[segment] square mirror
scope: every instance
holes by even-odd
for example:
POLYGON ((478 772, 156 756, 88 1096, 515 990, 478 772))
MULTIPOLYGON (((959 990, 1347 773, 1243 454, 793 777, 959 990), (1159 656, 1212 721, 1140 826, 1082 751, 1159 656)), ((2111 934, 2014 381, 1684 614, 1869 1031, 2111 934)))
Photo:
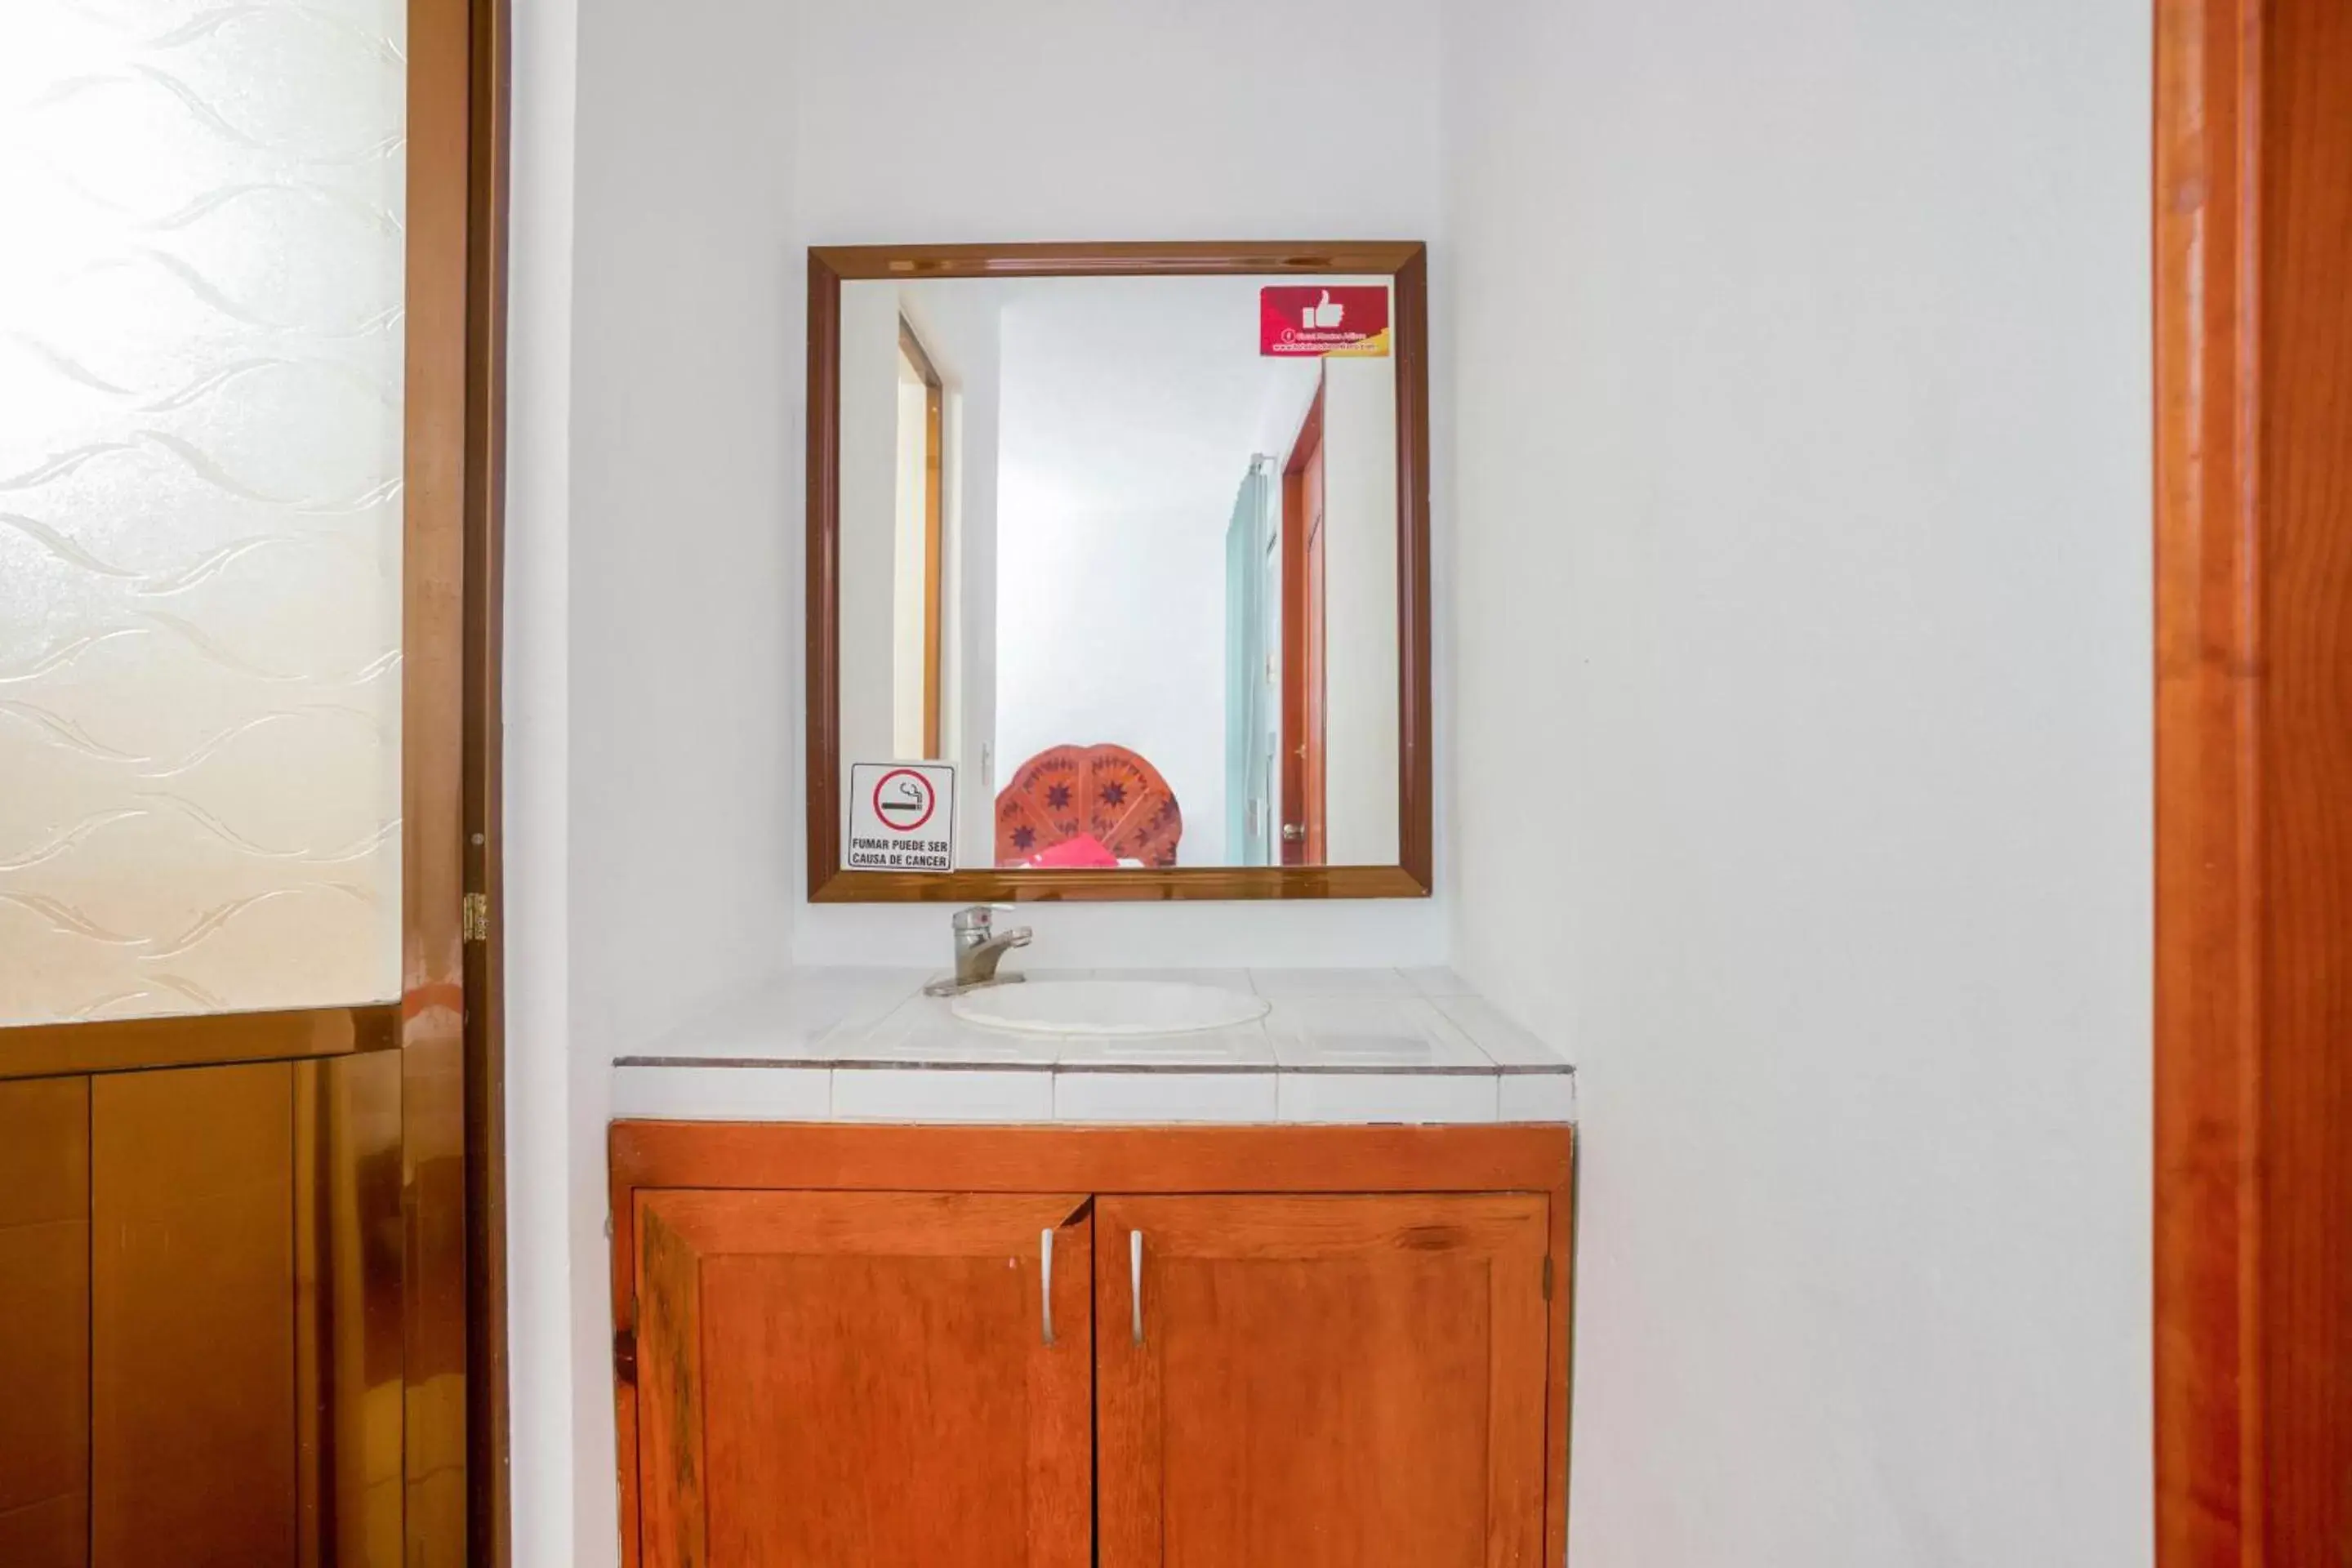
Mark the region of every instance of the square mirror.
POLYGON ((1402 244, 822 247, 810 254, 809 839, 812 897, 823 900, 1422 896, 1430 887, 1426 310, 1423 247, 1402 244))

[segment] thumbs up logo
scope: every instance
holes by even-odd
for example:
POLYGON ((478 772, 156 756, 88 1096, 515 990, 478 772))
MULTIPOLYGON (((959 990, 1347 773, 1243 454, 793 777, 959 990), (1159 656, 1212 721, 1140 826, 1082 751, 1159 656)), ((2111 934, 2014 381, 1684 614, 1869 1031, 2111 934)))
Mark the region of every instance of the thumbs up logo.
POLYGON ((1391 291, 1386 284, 1269 284, 1260 289, 1260 353, 1267 356, 1341 357, 1384 357, 1390 353, 1391 291))
POLYGON ((1340 326, 1345 313, 1345 305, 1332 302, 1329 289, 1324 289, 1319 302, 1310 306, 1301 306, 1302 326, 1307 330, 1335 330, 1340 326))

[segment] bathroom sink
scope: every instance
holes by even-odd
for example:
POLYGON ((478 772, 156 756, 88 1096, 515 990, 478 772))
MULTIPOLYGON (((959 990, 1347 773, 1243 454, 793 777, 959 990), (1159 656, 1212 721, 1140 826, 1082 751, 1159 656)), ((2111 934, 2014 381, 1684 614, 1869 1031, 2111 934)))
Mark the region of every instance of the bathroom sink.
POLYGON ((950 1005, 954 1016, 979 1028, 1024 1036, 1139 1037, 1196 1034, 1251 1024, 1266 1016, 1270 1004, 1262 997, 1213 986, 1176 982, 1070 980, 989 987, 958 996, 950 1005))

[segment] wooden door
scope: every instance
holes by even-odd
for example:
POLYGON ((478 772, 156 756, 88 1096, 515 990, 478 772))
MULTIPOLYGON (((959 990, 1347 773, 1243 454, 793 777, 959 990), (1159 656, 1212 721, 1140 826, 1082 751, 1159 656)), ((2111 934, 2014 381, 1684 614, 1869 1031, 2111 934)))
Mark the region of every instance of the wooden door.
POLYGON ((1097 1206, 1099 1563, 1112 1568, 1538 1568, 1545 1538, 1548 1199, 1543 1194, 1104 1198, 1097 1206))
POLYGON ((1089 1563, 1092 1388, 1090 1223, 1084 1197, 668 1190, 642 1194, 637 1212, 640 1564, 654 1568, 1080 1568, 1089 1563))
POLYGON ((1325 580, 1325 482, 1323 396, 1318 389, 1285 465, 1283 541, 1284 593, 1282 864, 1319 865, 1327 863, 1326 782, 1328 721, 1326 709, 1328 645, 1325 580))
POLYGON ((502 1466, 477 1464, 470 1439, 492 1440, 504 1377, 474 1375, 502 1338, 468 1330, 498 1310, 500 1258, 488 885, 496 858, 495 438, 500 35, 488 0, 401 0, 336 11, 323 30, 277 6, 218 8, 175 41, 123 7, 12 35, 7 75, 31 106, 75 100, 38 140, 46 172, 12 236, 31 262, 26 288, 0 290, 0 340, 37 327, 43 354, 0 354, 0 473, 34 534, 0 528, 0 583, 26 585, 30 613, 0 617, 11 716, 0 723, 0 1144, 29 1105, 46 1106, 41 1157, 0 1148, 0 1565, 428 1568, 492 1561, 502 1466), (169 66, 170 94, 86 94, 87 84, 152 78, 169 66), (138 201, 125 202, 110 148, 139 146, 138 201), (184 271, 194 289, 141 284, 149 262, 184 271))

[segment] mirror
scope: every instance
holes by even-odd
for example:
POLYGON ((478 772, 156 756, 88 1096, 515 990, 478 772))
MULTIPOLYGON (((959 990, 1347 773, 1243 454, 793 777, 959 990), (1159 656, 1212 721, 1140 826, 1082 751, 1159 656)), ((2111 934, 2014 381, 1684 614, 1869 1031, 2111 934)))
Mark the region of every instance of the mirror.
POLYGON ((813 895, 822 898, 1380 896, 1427 891, 1426 385, 1420 247, 1290 247, 821 249, 812 253, 811 850, 813 895))

